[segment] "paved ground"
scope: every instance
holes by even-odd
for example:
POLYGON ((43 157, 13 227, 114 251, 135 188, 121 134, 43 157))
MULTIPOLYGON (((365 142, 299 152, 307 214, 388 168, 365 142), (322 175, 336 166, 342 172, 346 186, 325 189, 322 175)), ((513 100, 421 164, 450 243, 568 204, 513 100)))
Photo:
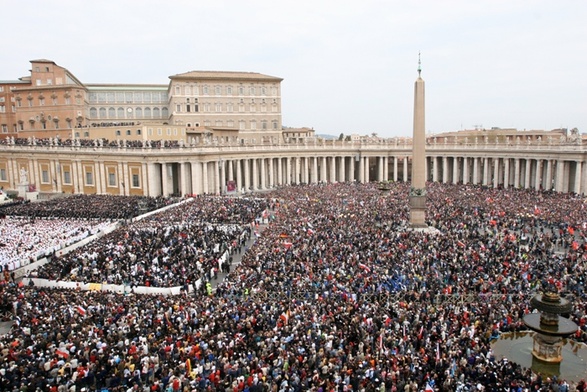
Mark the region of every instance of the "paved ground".
POLYGON ((13 323, 13 321, 3 321, 5 322, 0 322, 0 336, 3 336, 10 332, 11 327, 13 323))

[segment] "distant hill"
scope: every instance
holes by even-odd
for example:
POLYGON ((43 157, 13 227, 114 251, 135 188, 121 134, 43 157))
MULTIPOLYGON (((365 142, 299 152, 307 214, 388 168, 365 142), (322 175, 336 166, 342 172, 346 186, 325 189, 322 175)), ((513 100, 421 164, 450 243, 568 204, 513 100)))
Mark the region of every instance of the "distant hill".
POLYGON ((340 137, 338 136, 331 135, 325 134, 316 134, 316 137, 319 137, 327 140, 331 140, 334 139, 336 140, 340 137))

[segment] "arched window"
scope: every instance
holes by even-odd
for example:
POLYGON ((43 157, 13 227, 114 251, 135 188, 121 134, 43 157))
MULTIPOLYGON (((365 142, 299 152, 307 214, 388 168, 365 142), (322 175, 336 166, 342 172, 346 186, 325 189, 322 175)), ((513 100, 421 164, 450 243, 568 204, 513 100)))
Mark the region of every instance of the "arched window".
POLYGON ((162 113, 161 117, 164 118, 168 118, 169 116, 168 112, 168 108, 166 107, 165 106, 162 110, 162 113))
POLYGON ((97 109, 95 107, 91 107, 89 112, 90 118, 97 118, 97 109))
POLYGON ((139 107, 135 109, 135 118, 143 118, 143 113, 142 108, 139 107))
POLYGON ((156 108, 153 108, 153 118, 159 118, 160 116, 160 109, 158 107, 154 107, 156 108))
POLYGON ((131 134, 131 130, 127 130, 126 133, 127 136, 130 136, 131 134))
POLYGON ((115 136, 121 136, 121 131, 120 130, 116 130, 115 134, 117 135, 115 136))
POLYGON ((115 108, 111 107, 108 110, 108 117, 111 118, 115 118, 116 112, 115 113, 115 108))
POLYGON ((124 108, 120 107, 117 110, 117 118, 123 119, 124 117, 125 119, 125 113, 124 108))
POLYGON ((144 110, 144 118, 151 118, 151 108, 147 107, 144 110))
POLYGON ((106 109, 102 107, 102 108, 99 109, 99 117, 102 118, 106 118, 106 109))

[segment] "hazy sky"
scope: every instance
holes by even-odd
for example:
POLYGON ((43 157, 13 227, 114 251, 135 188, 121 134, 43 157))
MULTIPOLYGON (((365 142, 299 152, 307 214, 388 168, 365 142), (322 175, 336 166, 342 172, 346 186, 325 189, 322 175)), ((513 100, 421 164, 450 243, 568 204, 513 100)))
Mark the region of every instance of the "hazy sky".
POLYGON ((42 58, 51 60, 68 69, 84 83, 169 83, 168 76, 195 70, 250 71, 281 77, 283 124, 291 127, 312 126, 317 132, 338 135, 377 133, 381 136, 411 136, 413 109, 413 84, 417 76, 418 54, 421 50, 422 76, 426 83, 426 130, 432 134, 477 126, 528 129, 576 128, 587 133, 587 0, 489 0, 422 0, 418 1, 366 0, 196 0, 134 1, 29 0, 1 2, 2 28, 4 35, 0 65, 0 79, 9 80, 29 75, 30 60, 42 58))

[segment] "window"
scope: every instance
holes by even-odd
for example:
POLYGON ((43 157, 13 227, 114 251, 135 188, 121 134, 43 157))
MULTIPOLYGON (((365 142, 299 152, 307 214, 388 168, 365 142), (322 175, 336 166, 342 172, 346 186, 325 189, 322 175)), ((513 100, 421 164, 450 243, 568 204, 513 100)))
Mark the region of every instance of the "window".
POLYGON ((153 134, 153 130, 154 129, 150 128, 148 130, 148 136, 152 136, 153 134))
POLYGON ((240 86, 238 90, 240 96, 241 94, 241 96, 244 95, 244 87, 240 86))
POLYGON ((89 132, 88 131, 84 131, 84 137, 87 138, 89 137, 89 132))
POLYGON ((102 107, 103 108, 99 108, 99 117, 101 118, 105 118, 107 117, 106 110, 106 109, 102 107))
POLYGON ((239 122, 239 130, 245 130, 245 121, 241 120, 239 122))
POLYGON ((134 188, 138 188, 140 187, 139 176, 138 174, 132 174, 132 187, 134 188))
POLYGON ((232 120, 228 120, 227 122, 227 126, 231 128, 234 127, 234 121, 232 120))
POLYGON ((131 134, 131 130, 127 130, 126 133, 127 136, 130 136, 131 134))
POLYGON ((261 95, 265 96, 267 91, 266 87, 262 86, 264 87, 261 87, 261 95))
POLYGON ((33 105, 32 98, 28 100, 28 105, 29 107, 33 107, 33 105))
POLYGON ((124 108, 120 107, 118 108, 117 109, 117 118, 121 118, 121 119, 125 118, 125 113, 124 108))
POLYGON ((44 183, 49 183, 49 174, 47 170, 42 170, 41 175, 41 182, 44 183))
POLYGON ((86 183, 86 185, 93 185, 93 173, 89 171, 85 173, 86 183))
POLYGON ((221 103, 216 103, 215 108, 216 112, 220 112, 222 111, 222 107, 221 103))
POLYGON ((171 130, 172 129, 168 128, 167 128, 166 132, 167 130, 167 135, 170 136, 171 136, 171 130))
POLYGON ((178 86, 176 86, 175 89, 175 93, 176 95, 180 95, 181 91, 181 88, 178 86))
POLYGON ((36 86, 40 86, 41 84, 41 80, 40 79, 36 79, 36 86))
POLYGON ((68 171, 64 170, 63 175, 63 183, 66 184, 71 184, 71 175, 70 171, 68 171))
POLYGON ((72 128, 72 121, 69 119, 67 119, 66 122, 68 128, 72 128))
POLYGON ((4 92, 4 86, 0 86, 0 92, 4 92))
POLYGON ((228 95, 232 95, 232 88, 233 87, 229 86, 227 87, 226 88, 226 94, 228 95))
POLYGON ((273 130, 277 130, 278 128, 278 123, 277 121, 273 121, 272 124, 273 130))
POLYGON ((137 129, 136 132, 137 135, 141 135, 141 129, 137 129))
POLYGON ((220 86, 216 86, 215 89, 215 94, 217 95, 221 95, 221 88, 220 86))
POLYGON ((183 95, 191 95, 191 87, 189 86, 185 86, 184 88, 184 92, 185 94, 183 95))
POLYGON ((251 128, 251 130, 255 130, 257 129, 256 122, 257 121, 253 120, 250 122, 251 128))
POLYGON ((162 129, 160 128, 158 128, 157 131, 158 136, 161 136, 162 134, 162 129))
POLYGON ((40 97, 39 100, 39 104, 40 106, 44 106, 45 104, 45 99, 42 97, 40 97))
POLYGON ((108 110, 108 117, 111 118, 115 118, 116 116, 116 112, 115 108, 111 107, 108 110))
POLYGON ((186 107, 186 112, 191 112, 191 105, 187 104, 186 107))
POLYGON ((52 85, 53 84, 52 79, 47 79, 47 85, 52 85))
POLYGON ((251 86, 249 89, 249 95, 250 95, 254 96, 256 91, 254 86, 251 86))
POLYGON ((70 105, 71 103, 70 97, 66 97, 65 99, 65 103, 66 105, 70 105))
POLYGON ((215 122, 215 126, 218 127, 222 127, 222 121, 220 120, 216 120, 215 122))
POLYGON ((0 181, 7 181, 6 169, 4 168, 0 168, 0 181))
POLYGON ((233 112, 233 105, 232 103, 228 103, 226 107, 226 111, 229 112, 233 112))
POLYGON ((75 136, 74 134, 75 138, 79 138, 80 137, 80 133, 79 132, 75 132, 75 136))
POLYGON ((267 130, 267 122, 268 121, 264 120, 261 122, 262 128, 263 130, 267 130))
POLYGON ((0 105, 0 113, 5 113, 5 107, 4 105, 0 105))
POLYGON ((208 95, 209 91, 208 93, 208 86, 203 86, 203 93, 204 95, 208 95))
POLYGON ((2 132, 3 133, 8 133, 8 129, 7 124, 1 124, 1 127, 0 125, 2 132))
POLYGON ((54 106, 58 104, 58 101, 56 97, 52 97, 52 105, 54 105, 54 106))
POLYGON ((194 86, 193 89, 193 95, 199 95, 199 90, 198 86, 194 86))
POLYGON ((115 136, 121 136, 121 131, 120 130, 116 130, 115 134, 117 135, 115 136))
POLYGON ((241 102, 239 105, 239 112, 243 112, 245 111, 245 107, 244 103, 241 102))
POLYGON ((108 185, 112 187, 115 187, 116 185, 116 176, 114 172, 110 172, 109 174, 108 172, 108 185))
POLYGON ((181 106, 182 105, 178 104, 176 106, 176 112, 179 113, 181 112, 181 106))

